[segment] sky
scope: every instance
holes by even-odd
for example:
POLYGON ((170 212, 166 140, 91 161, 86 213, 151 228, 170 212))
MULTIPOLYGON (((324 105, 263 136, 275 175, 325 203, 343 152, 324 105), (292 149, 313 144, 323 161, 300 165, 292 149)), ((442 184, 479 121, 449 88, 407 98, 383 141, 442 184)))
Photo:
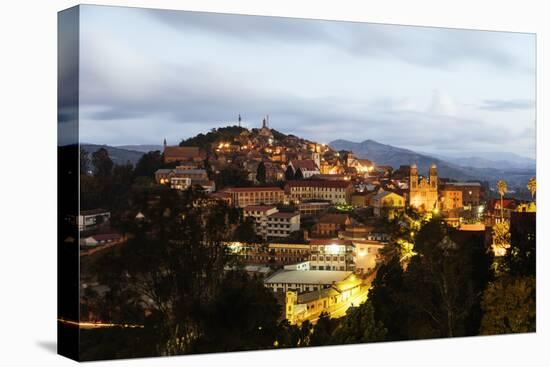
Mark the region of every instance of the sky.
POLYGON ((259 127, 264 116, 269 115, 270 127, 282 132, 324 143, 337 139, 345 139, 357 142, 370 139, 383 143, 427 153, 455 156, 473 152, 509 152, 535 159, 535 93, 536 89, 535 34, 477 31, 364 23, 237 15, 85 5, 80 8, 80 142, 115 145, 138 144, 161 144, 165 137, 170 145, 216 127, 237 124, 237 116, 241 113, 243 127, 259 127))

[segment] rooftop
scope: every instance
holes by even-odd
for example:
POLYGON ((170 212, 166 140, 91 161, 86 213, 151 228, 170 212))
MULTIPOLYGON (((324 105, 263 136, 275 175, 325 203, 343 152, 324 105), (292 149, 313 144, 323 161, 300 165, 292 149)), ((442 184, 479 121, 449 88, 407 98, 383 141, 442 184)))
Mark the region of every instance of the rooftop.
POLYGON ((251 205, 243 208, 244 211, 255 211, 264 212, 269 210, 276 209, 276 207, 275 206, 263 205, 251 205))
POLYGON ((293 212, 278 212, 273 214, 272 214, 268 217, 273 218, 281 218, 285 219, 292 218, 296 216, 299 216, 299 213, 293 212))
POLYGON ((230 187, 225 189, 222 191, 229 192, 253 192, 272 191, 278 191, 283 192, 282 188, 276 187, 230 187))
POLYGON ((323 180, 293 180, 291 181, 287 181, 287 187, 313 187, 336 188, 342 188, 344 189, 352 186, 352 183, 349 181, 341 181, 333 180, 335 181, 323 180))
POLYGON ((307 284, 325 284, 327 285, 344 280, 353 274, 351 271, 335 271, 313 270, 284 270, 278 272, 267 278, 264 282, 268 284, 275 283, 307 284))

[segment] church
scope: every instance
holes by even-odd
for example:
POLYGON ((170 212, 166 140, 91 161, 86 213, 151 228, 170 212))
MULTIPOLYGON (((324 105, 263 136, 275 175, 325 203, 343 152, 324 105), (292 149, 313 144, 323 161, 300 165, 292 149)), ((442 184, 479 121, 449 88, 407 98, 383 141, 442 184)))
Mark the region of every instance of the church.
POLYGON ((411 207, 421 212, 431 211, 437 208, 438 204, 438 181, 437 168, 435 164, 431 164, 429 171, 429 178, 423 178, 425 177, 419 179, 417 166, 414 164, 410 167, 409 196, 409 202, 411 207))

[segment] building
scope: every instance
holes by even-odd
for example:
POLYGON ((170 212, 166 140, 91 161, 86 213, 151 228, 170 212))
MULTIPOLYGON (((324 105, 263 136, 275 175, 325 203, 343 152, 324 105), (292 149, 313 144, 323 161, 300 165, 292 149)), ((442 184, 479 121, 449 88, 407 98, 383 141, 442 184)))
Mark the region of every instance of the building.
MULTIPOLYGON (((288 244, 282 243, 268 243, 268 252, 269 264, 276 266, 278 266, 308 262, 308 270, 310 265, 309 263, 310 249, 309 244, 300 244, 292 243, 288 244)), ((300 268, 296 270, 304 270, 300 268)))
POLYGON ((186 178, 190 179, 192 184, 196 184, 196 181, 208 181, 208 175, 206 170, 202 169, 183 169, 179 166, 173 169, 158 169, 155 173, 155 179, 157 183, 162 184, 170 184, 172 178, 186 178))
POLYGON ((346 214, 336 213, 328 213, 323 215, 319 218, 318 222, 313 225, 311 232, 311 237, 319 237, 323 238, 330 237, 337 237, 339 231, 344 230, 346 226, 352 223, 350 216, 346 214))
POLYGON ((109 244, 115 244, 119 243, 123 241, 123 237, 119 234, 115 233, 111 233, 107 234, 98 234, 87 237, 81 240, 81 245, 84 247, 92 247, 109 244))
POLYGON ((103 209, 95 209, 89 210, 80 211, 77 221, 79 231, 86 231, 96 229, 102 225, 108 224, 111 216, 110 212, 103 209))
POLYGON ((167 146, 165 138, 163 146, 164 146, 163 153, 165 163, 176 162, 199 162, 205 159, 204 154, 203 154, 198 147, 189 147, 171 146, 167 146))
POLYGON ((508 198, 501 199, 491 199, 487 204, 487 210, 485 216, 485 224, 491 226, 495 224, 500 222, 505 221, 509 222, 513 212, 518 208, 519 202, 514 199, 508 198))
POLYGON ((298 205, 298 209, 302 217, 313 216, 326 212, 330 206, 330 202, 324 201, 314 201, 310 202, 303 202, 298 205))
POLYGON ((405 205, 405 198, 393 192, 387 191, 383 191, 371 197, 371 204, 373 208, 373 212, 375 216, 388 218, 389 219, 393 219, 395 216, 404 211, 405 205))
POLYGON ((281 188, 277 187, 230 187, 221 191, 231 195, 231 200, 234 206, 242 208, 251 205, 269 205, 281 203, 285 201, 285 193, 281 188))
POLYGON ((451 189, 451 188, 462 191, 462 202, 463 206, 477 206, 481 204, 482 198, 482 187, 480 183, 476 182, 447 182, 445 185, 445 189, 451 189))
POLYGON ((463 191, 452 186, 446 186, 440 191, 440 206, 442 210, 447 211, 458 209, 463 207, 462 197, 463 191))
POLYGON ((348 240, 326 239, 312 239, 310 242, 310 266, 312 270, 322 270, 355 271, 355 254, 353 242, 348 240))
POLYGON ((324 200, 329 201, 333 204, 348 204, 351 200, 351 195, 353 192, 353 184, 349 181, 332 181, 310 180, 298 180, 296 181, 288 181, 285 188, 290 200, 299 203, 308 200, 324 200))
POLYGON ((360 273, 368 273, 374 270, 381 259, 380 256, 380 250, 384 247, 383 243, 377 241, 365 240, 352 240, 353 244, 355 248, 355 272, 360 273))
MULTIPOLYGON (((345 310, 353 305, 354 300, 361 295, 362 280, 352 274, 343 279, 334 281, 329 287, 300 293, 295 290, 290 290, 285 293, 285 318, 292 324, 297 324, 307 319, 317 319, 322 312, 329 312, 332 310, 341 309, 345 310)), ((302 272, 308 273, 306 270, 302 272)))
POLYGON ((254 205, 243 208, 244 217, 251 217, 254 221, 256 234, 260 236, 264 239, 278 237, 288 237, 291 233, 300 230, 300 213, 295 213, 279 212, 276 207, 263 205, 254 205))
POLYGON ((295 175, 298 170, 300 170, 304 179, 320 174, 319 168, 313 159, 306 159, 304 160, 292 160, 289 164, 295 175))
POLYGON ((186 177, 170 177, 170 188, 177 190, 184 190, 188 189, 191 185, 192 180, 190 178, 186 177))
POLYGON ((285 292, 289 290, 300 292, 304 292, 315 291, 330 287, 336 282, 343 281, 352 275, 352 272, 348 271, 327 271, 311 270, 307 271, 301 270, 284 270, 277 272, 264 280, 264 285, 276 292, 285 292))
POLYGON ((409 199, 410 206, 415 209, 422 212, 431 211, 437 208, 438 200, 438 183, 437 168, 435 164, 431 164, 429 171, 429 179, 423 178, 419 179, 418 172, 416 164, 413 164, 410 168, 409 199))

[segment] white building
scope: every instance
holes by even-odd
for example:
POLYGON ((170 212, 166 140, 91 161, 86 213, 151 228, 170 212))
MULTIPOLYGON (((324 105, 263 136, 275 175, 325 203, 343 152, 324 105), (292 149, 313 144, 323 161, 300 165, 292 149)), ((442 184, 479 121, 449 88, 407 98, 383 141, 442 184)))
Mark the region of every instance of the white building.
POLYGON ((312 239, 310 242, 310 266, 312 270, 333 271, 355 271, 355 250, 353 242, 349 240, 323 239, 312 239))
POLYGON ((191 186, 191 179, 187 177, 171 177, 170 180, 170 186, 172 189, 181 190, 185 190, 191 186))
POLYGON ((103 209, 92 209, 94 210, 80 211, 77 221, 79 231, 83 231, 93 229, 100 225, 109 221, 111 215, 110 212, 103 209))
POLYGON ((255 226, 255 230, 258 235, 265 239, 269 238, 284 237, 288 237, 291 233, 300 230, 300 214, 296 212, 295 213, 279 212, 275 206, 261 205, 252 205, 243 208, 244 216, 253 218, 255 226))

